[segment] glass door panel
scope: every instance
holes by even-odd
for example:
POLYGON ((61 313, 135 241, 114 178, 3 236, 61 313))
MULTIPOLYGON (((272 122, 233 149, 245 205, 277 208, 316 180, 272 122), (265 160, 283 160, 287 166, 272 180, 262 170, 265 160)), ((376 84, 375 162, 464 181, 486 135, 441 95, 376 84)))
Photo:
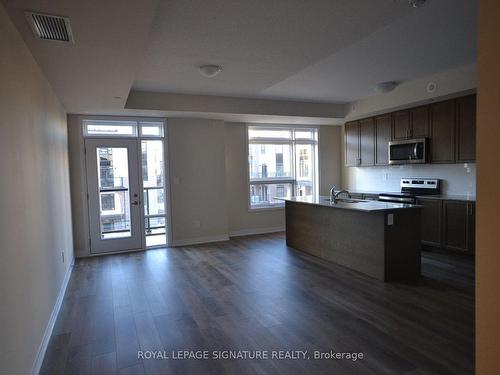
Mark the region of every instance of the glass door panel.
POLYGON ((112 238, 131 237, 130 216, 130 200, 128 166, 129 168, 127 147, 97 147, 98 179, 99 183, 100 205, 100 226, 102 239, 112 238))
POLYGON ((139 191, 139 180, 137 146, 137 141, 128 139, 87 139, 85 143, 86 153, 88 194, 91 249, 93 253, 138 249, 143 247, 142 240, 141 203, 139 191))
POLYGON ((313 185, 315 169, 314 171, 315 162, 314 156, 314 146, 311 144, 296 144, 296 190, 295 194, 298 196, 310 196, 314 195, 314 183, 313 185))
POLYGON ((141 140, 141 153, 143 188, 144 211, 146 244, 147 247, 165 245, 166 243, 166 222, 165 218, 166 212, 165 207, 164 183, 165 185, 164 146, 162 140, 141 140))

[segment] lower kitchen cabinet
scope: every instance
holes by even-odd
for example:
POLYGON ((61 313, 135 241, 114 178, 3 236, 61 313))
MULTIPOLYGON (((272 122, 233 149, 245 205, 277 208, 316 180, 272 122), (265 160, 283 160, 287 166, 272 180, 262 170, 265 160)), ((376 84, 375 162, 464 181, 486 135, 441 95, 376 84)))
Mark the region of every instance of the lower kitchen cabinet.
POLYGON ((428 199, 420 198, 416 203, 423 206, 421 218, 422 226, 422 244, 428 246, 437 247, 469 254, 473 254, 475 246, 475 202, 452 200, 428 199))
POLYGON ((442 242, 441 238, 442 208, 442 200, 430 199, 419 199, 416 203, 423 206, 421 215, 422 237, 422 243, 429 246, 440 247, 442 242))
POLYGON ((474 203, 461 201, 443 201, 443 248, 469 253, 474 253, 475 231, 475 207, 474 203))

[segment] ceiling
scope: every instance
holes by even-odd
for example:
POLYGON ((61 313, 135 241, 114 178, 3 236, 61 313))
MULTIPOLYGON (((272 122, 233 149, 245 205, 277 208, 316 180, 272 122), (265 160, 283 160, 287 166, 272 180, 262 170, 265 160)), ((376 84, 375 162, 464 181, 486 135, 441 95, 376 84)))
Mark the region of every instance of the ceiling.
POLYGON ((135 109, 127 106, 126 100, 131 90, 139 91, 288 100, 307 102, 348 103, 372 95, 374 86, 379 82, 393 80, 407 82, 465 65, 474 64, 476 59, 477 0, 429 0, 424 7, 415 9, 408 6, 407 0, 277 0, 259 1, 237 0, 143 0, 139 1, 129 0, 3 0, 13 21, 68 111, 72 113, 129 113, 135 109), (23 9, 70 16, 75 39, 75 45, 35 40, 24 18, 23 9), (223 70, 216 78, 208 79, 198 74, 197 67, 206 63, 223 65, 223 70))

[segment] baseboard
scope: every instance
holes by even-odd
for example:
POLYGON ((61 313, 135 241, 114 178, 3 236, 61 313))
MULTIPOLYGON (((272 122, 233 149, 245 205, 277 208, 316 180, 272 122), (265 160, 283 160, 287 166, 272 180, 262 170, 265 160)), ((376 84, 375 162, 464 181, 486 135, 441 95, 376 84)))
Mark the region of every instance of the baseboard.
POLYGON ((251 235, 264 234, 271 233, 282 232, 286 231, 284 226, 280 226, 278 227, 270 227, 264 228, 246 229, 229 232, 229 236, 232 237, 244 236, 251 235))
POLYGON ((72 271, 74 264, 74 258, 72 263, 66 272, 64 277, 63 282, 58 294, 57 299, 52 311, 51 315, 49 319, 41 342, 38 349, 35 359, 30 372, 31 375, 38 375, 41 369, 47 348, 62 304, 66 290, 72 271))
POLYGON ((222 235, 220 235, 201 237, 193 238, 189 239, 173 240, 169 246, 175 247, 178 246, 184 246, 200 244, 207 243, 215 242, 228 241, 230 237, 226 234, 222 235))

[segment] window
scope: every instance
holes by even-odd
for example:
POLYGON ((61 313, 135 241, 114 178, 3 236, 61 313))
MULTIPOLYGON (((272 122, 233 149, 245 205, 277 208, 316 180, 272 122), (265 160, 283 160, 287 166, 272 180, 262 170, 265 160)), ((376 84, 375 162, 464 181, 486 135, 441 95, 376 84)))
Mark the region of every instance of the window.
POLYGON ((137 121, 122 121, 100 120, 83 120, 84 136, 108 136, 131 137, 137 137, 137 121))
POLYGON ((249 200, 251 209, 278 207, 283 206, 284 202, 275 198, 290 196, 316 196, 318 192, 317 171, 318 133, 316 128, 276 127, 258 125, 260 126, 248 126, 248 148, 249 200))

